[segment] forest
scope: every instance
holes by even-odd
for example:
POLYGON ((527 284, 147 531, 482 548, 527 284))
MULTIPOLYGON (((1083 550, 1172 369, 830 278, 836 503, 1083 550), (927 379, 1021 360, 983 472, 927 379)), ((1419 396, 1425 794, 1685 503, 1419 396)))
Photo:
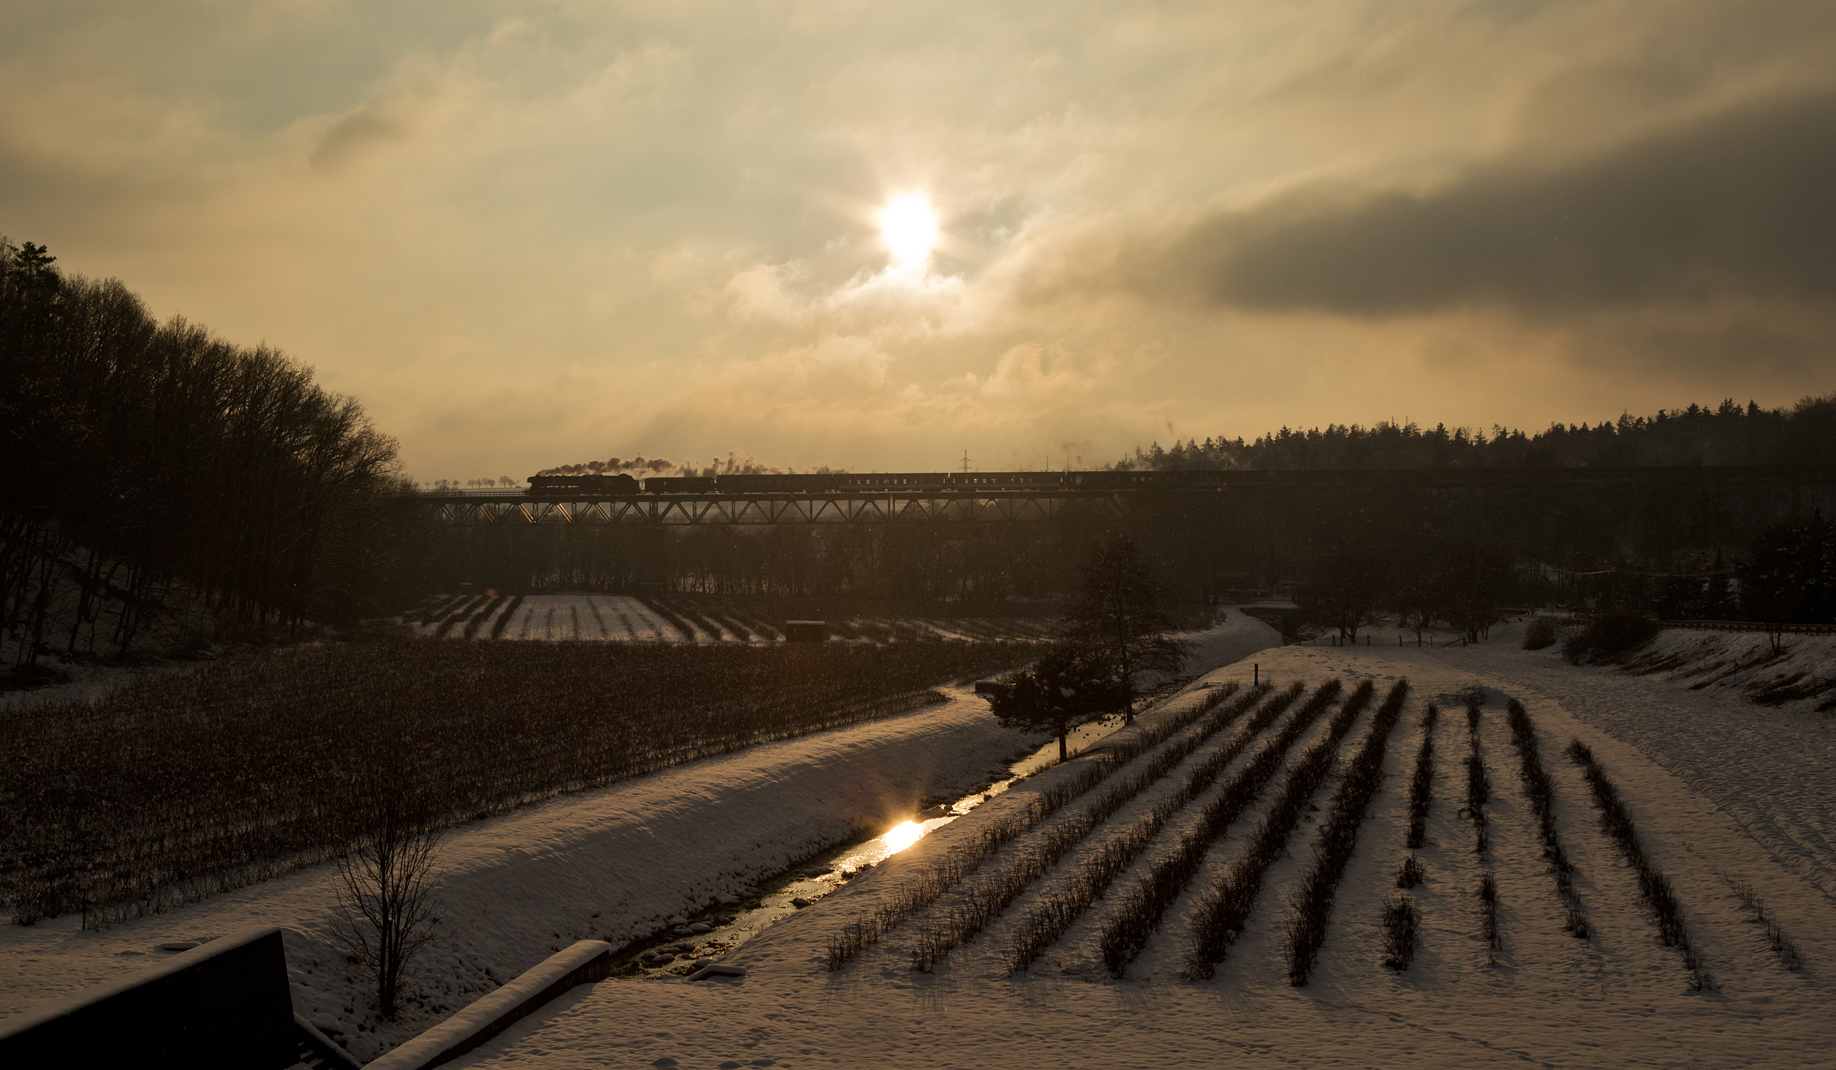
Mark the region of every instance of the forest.
POLYGON ((313 381, 313 372, 274 348, 236 346, 179 317, 160 324, 123 283, 61 273, 47 249, 0 240, 0 466, 8 475, 0 485, 0 641, 17 665, 48 655, 128 648, 148 618, 173 599, 202 602, 216 621, 248 632, 307 620, 351 621, 400 601, 417 583, 412 567, 427 526, 409 503, 393 440, 374 428, 357 400, 328 392, 313 381), (52 615, 51 600, 61 591, 75 591, 75 611, 52 615), (105 621, 97 612, 104 601, 115 610, 105 621))
POLYGON ((1592 426, 1555 424, 1531 434, 1494 425, 1489 431, 1439 426, 1429 430, 1410 423, 1379 422, 1371 427, 1334 425, 1302 431, 1285 427, 1250 441, 1217 436, 1139 450, 1113 467, 1137 470, 1222 469, 1329 470, 1338 469, 1761 466, 1836 466, 1836 394, 1803 399, 1789 408, 1764 409, 1751 400, 1743 407, 1730 398, 1712 408, 1695 404, 1645 417, 1628 414, 1592 426))

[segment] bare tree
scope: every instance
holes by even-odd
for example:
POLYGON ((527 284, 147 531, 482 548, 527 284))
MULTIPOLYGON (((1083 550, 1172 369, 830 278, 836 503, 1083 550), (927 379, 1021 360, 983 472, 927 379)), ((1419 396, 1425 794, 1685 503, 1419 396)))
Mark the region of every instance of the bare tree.
POLYGON ((407 786, 407 778, 374 770, 356 787, 355 810, 359 825, 348 853, 338 861, 338 904, 345 926, 342 934, 351 953, 372 970, 376 979, 379 1010, 383 1018, 393 1018, 397 1012, 401 978, 406 964, 431 937, 438 921, 432 907, 433 869, 441 836, 418 792, 407 786))

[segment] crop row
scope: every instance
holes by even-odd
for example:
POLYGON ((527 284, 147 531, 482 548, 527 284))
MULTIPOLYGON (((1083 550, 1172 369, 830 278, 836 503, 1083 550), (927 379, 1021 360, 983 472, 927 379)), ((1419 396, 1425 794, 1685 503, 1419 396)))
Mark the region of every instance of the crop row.
POLYGON ((1802 958, 1795 944, 1786 934, 1776 918, 1770 915, 1751 884, 1746 882, 1736 882, 1734 890, 1742 905, 1755 911, 1755 921, 1761 925, 1769 947, 1783 968, 1792 971, 1802 969, 1802 958))
POLYGON ((1335 893, 1356 844, 1357 833, 1373 798, 1381 786, 1387 741, 1401 715, 1408 690, 1407 679, 1398 679, 1375 714, 1364 745, 1346 767, 1330 815, 1315 846, 1315 865, 1303 882, 1288 929, 1289 982, 1296 986, 1305 986, 1324 940, 1335 893))
POLYGON ((1522 787, 1536 817, 1539 838, 1565 912, 1564 929, 1578 939, 1587 939, 1590 930, 1584 906, 1572 880, 1573 866, 1569 861, 1560 842, 1553 807, 1555 786, 1541 762, 1539 745, 1534 725, 1521 702, 1513 697, 1507 704, 1507 717, 1520 761, 1519 774, 1522 787))
POLYGON ((1568 755, 1582 770, 1601 816, 1601 825, 1636 874, 1641 897, 1651 912, 1661 941, 1681 952, 1692 990, 1701 991, 1714 987, 1700 952, 1692 947, 1680 904, 1667 878, 1644 852, 1630 814, 1610 780, 1587 746, 1576 738, 1567 749, 1568 755))
POLYGON ((1422 741, 1417 754, 1411 781, 1409 803, 1409 823, 1405 846, 1411 849, 1421 849, 1425 844, 1426 824, 1432 802, 1434 749, 1433 734, 1440 710, 1437 704, 1430 702, 1425 708, 1422 719, 1422 741))
MULTIPOLYGON (((1427 822, 1432 806, 1434 774, 1434 754, 1433 735, 1440 713, 1438 704, 1431 701, 1425 705, 1420 722, 1422 735, 1411 777, 1408 805, 1409 822, 1404 846, 1412 852, 1425 847, 1427 822)), ((1406 970, 1411 963, 1419 939, 1420 913, 1411 896, 1405 895, 1384 899, 1382 925, 1385 934, 1384 965, 1395 970, 1406 970)), ((1418 857, 1411 853, 1405 855, 1395 877, 1395 887, 1405 891, 1413 889, 1425 879, 1425 869, 1418 857)))
POLYGON ((1475 834, 1475 853, 1483 857, 1490 849, 1485 807, 1490 798, 1490 784, 1484 761, 1479 732, 1481 711, 1477 696, 1469 698, 1465 713, 1469 732, 1469 752, 1467 760, 1467 795, 1465 811, 1473 823, 1475 834))
POLYGON ((1083 762, 1033 798, 1019 814, 1007 816, 989 826, 978 837, 954 846, 939 859, 926 861, 924 870, 905 880, 897 891, 884 898, 872 914, 858 917, 831 940, 826 958, 830 971, 837 970, 868 948, 876 945, 886 932, 931 904, 977 871, 988 857, 1006 843, 1058 811, 1066 803, 1085 794, 1135 758, 1195 722, 1234 694, 1238 686, 1233 683, 1212 690, 1203 701, 1155 723, 1141 723, 1135 732, 1094 761, 1083 762))
MULTIPOLYGON (((1069 851, 1129 801, 1162 778, 1243 711, 1240 704, 1206 719, 1199 729, 1159 747, 1141 767, 1103 793, 1092 805, 1082 808, 1049 829, 991 880, 983 881, 965 891, 940 924, 929 925, 912 943, 911 958, 913 970, 928 971, 958 946, 977 935, 1069 851)), ((1229 695, 1214 691, 1195 711, 1209 713, 1229 695)), ((1143 751, 1136 746, 1123 761, 1131 761, 1143 751)))
MULTIPOLYGON (((1198 819, 1172 851, 1155 863, 1127 894, 1100 933, 1099 942, 1106 971, 1119 980, 1144 947, 1169 906, 1177 900, 1197 874, 1212 843, 1257 799, 1291 747, 1338 697, 1343 687, 1336 678, 1321 686, 1278 733, 1224 789, 1201 809, 1198 819)), ((1297 685, 1282 696, 1283 701, 1257 715, 1264 727, 1272 723, 1299 694, 1297 685)))
MULTIPOLYGON (((1032 911, 1022 923, 1008 958, 1009 973, 1025 970, 1044 950, 1062 936, 1119 875, 1127 870, 1168 820, 1208 787, 1231 761, 1299 696, 1302 686, 1298 684, 1264 702, 1228 745, 1211 752, 1190 771, 1176 790, 1158 802, 1139 823, 1132 824, 1103 844, 1074 875, 1069 889, 1032 911)), ((1254 688, 1235 703, 1219 729, 1236 719, 1265 697, 1271 688, 1265 684, 1254 688)))
POLYGON ((604 644, 403 642, 328 645, 238 658, 137 681, 103 702, 0 709, 0 876, 0 895, 21 922, 80 910, 89 924, 147 912, 337 855, 362 826, 361 795, 376 783, 398 788, 437 826, 469 820, 564 791, 591 787, 746 745, 883 717, 940 699, 930 685, 1007 668, 1027 657, 1029 648, 994 643, 818 648, 604 644))
POLYGON ((1242 858, 1198 909, 1184 974, 1191 979, 1209 979, 1245 928, 1270 867, 1279 858, 1312 797, 1328 776, 1341 740, 1374 695, 1374 685, 1367 679, 1354 691, 1328 725, 1324 738, 1314 745, 1290 771, 1277 798, 1242 858))

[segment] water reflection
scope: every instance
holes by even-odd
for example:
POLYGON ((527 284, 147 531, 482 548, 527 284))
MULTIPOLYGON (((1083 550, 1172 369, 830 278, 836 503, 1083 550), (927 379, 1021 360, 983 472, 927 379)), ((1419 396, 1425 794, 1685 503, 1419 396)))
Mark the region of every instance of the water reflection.
MULTIPOLYGON (((649 944, 650 959, 630 967, 639 976, 680 976, 693 971, 697 962, 726 954, 777 921, 821 899, 865 870, 912 846, 925 835, 956 820, 1005 790, 1019 779, 1057 763, 1057 742, 1052 740, 1031 755, 1009 767, 1010 777, 946 805, 939 805, 897 825, 885 833, 842 848, 797 873, 789 875, 748 902, 706 912, 699 917, 709 931, 694 933, 687 919, 649 944)), ((1120 726, 1106 723, 1085 725, 1072 734, 1073 750, 1078 752, 1120 726)))
POLYGON ((895 854, 912 845, 925 834, 926 829, 915 821, 907 820, 885 833, 882 839, 886 846, 888 854, 895 854))

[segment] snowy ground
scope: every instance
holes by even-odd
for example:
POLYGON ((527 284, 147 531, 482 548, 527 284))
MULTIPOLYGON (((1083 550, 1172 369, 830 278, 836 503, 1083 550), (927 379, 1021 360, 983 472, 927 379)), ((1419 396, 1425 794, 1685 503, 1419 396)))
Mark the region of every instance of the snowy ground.
MULTIPOLYGON (((621 946, 717 902, 727 902, 828 846, 899 823, 932 802, 965 794, 1007 774, 1003 762, 1039 743, 996 726, 983 700, 958 690, 947 704, 882 721, 755 748, 591 792, 561 797, 507 816, 454 830, 441 850, 440 875, 441 937, 412 965, 411 998, 401 1022, 371 1022, 356 994, 360 985, 336 947, 332 867, 322 866, 99 932, 81 932, 74 917, 0 928, 0 1021, 43 999, 58 998, 111 979, 162 956, 160 943, 213 938, 250 925, 288 926, 296 1008, 308 1016, 331 1015, 367 1056, 400 1042, 578 938, 601 937, 621 946)), ((1266 626, 1238 615, 1199 636, 1209 667, 1277 641, 1266 626)))
POLYGON ((680 634, 666 621, 655 615, 637 598, 620 595, 582 593, 530 596, 525 598, 503 629, 502 638, 520 640, 682 641, 680 634))
MULTIPOLYGON (((1836 1036, 1828 1015, 1836 921, 1836 844, 1831 837, 1836 721, 1789 708, 1771 711, 1683 680, 1562 664, 1551 651, 1523 653, 1510 626, 1475 648, 1265 648, 1273 633, 1232 619, 1203 641, 1218 669, 1209 680, 1249 682, 1251 660, 1274 682, 1409 678, 1414 697, 1388 748, 1386 780, 1359 838, 1312 986, 1290 988, 1279 955, 1281 930, 1314 826, 1306 823, 1271 874, 1249 928, 1213 982, 1176 980, 1179 926, 1189 925, 1190 896, 1176 904, 1125 982, 1092 970, 1091 933, 1105 900, 1024 976, 1009 979, 1000 958, 1016 918, 1003 916, 930 975, 910 972, 901 930, 836 974, 820 963, 831 936, 917 868, 1076 767, 1046 771, 729 955, 751 972, 737 981, 612 980, 569 993, 453 1066, 630 1067, 1323 1065, 1812 1066, 1836 1036), (1648 853, 1670 877, 1718 990, 1689 994, 1676 951, 1661 946, 1562 746, 1576 736, 1588 742, 1632 809, 1648 853), (1439 776, 1424 861, 1422 950, 1407 973, 1381 966, 1378 916, 1402 849, 1407 772, 1420 739, 1419 706, 1434 698, 1449 706, 1436 731, 1439 776), (1587 942, 1563 934, 1552 881, 1539 862, 1500 705, 1508 694, 1529 706, 1556 789, 1558 823, 1595 931, 1587 942), (1471 824, 1457 811, 1467 736, 1454 696, 1477 685, 1488 689, 1481 745, 1491 770, 1492 865, 1500 891, 1504 948, 1489 968, 1478 936, 1471 824), (1803 970, 1783 971, 1732 885, 1746 881, 1804 954, 1803 970)), ((345 967, 324 939, 331 922, 328 872, 311 871, 99 933, 79 933, 69 920, 0 930, 0 1016, 115 975, 165 942, 270 922, 302 931, 289 949, 299 1010, 332 1015, 363 1040, 399 1040, 581 935, 625 941, 784 867, 816 846, 903 814, 916 797, 976 787, 1018 740, 995 730, 980 701, 965 697, 900 719, 763 747, 544 805, 457 832, 445 857, 443 936, 413 980, 422 1000, 399 1025, 364 1032, 345 967)), ((1207 874, 1223 873, 1256 813, 1215 844, 1207 874)), ((1120 822, 1152 805, 1155 786, 1115 814, 1120 822)), ((1191 695, 1170 700, 1143 721, 1172 715, 1191 695)), ((1364 738, 1370 714, 1353 724, 1345 751, 1364 738)))
MULTIPOLYGON (((1361 833, 1312 986, 1290 988, 1278 953, 1287 904, 1306 857, 1307 824, 1269 879, 1249 928, 1213 982, 1179 982, 1169 934, 1184 922, 1180 902, 1125 982, 1097 980, 1080 948, 1077 929, 1027 975, 1010 979, 1001 965, 1004 917, 930 975, 909 972, 897 930, 879 947, 833 975, 820 962, 829 936, 896 886, 897 876, 1003 812, 994 802, 731 955, 749 976, 694 984, 614 980, 567 995, 455 1066, 993 1066, 1385 1065, 1404 1066, 1805 1066, 1823 1058, 1836 1034, 1829 1017, 1836 901, 1823 890, 1836 873, 1836 852, 1818 832, 1829 811, 1830 721, 1770 712, 1651 677, 1562 665, 1550 656, 1519 651, 1511 628, 1489 642, 1469 649, 1291 647, 1254 656, 1277 681, 1409 677, 1415 699, 1389 746, 1386 783, 1361 833), (1589 743, 1631 807, 1648 854, 1669 874, 1718 990, 1690 994, 1677 952, 1658 943, 1628 871, 1600 830, 1577 769, 1560 751, 1575 736, 1589 743), (1437 727, 1439 781, 1417 901, 1423 912, 1423 948, 1411 970, 1397 974, 1381 966, 1378 918, 1402 849, 1407 769, 1419 741, 1419 704, 1435 697, 1452 706, 1437 727), (1540 862, 1501 707, 1505 695, 1521 697, 1537 722, 1545 764, 1557 783, 1557 817, 1595 933, 1585 942, 1564 934, 1552 880, 1540 862), (1466 740, 1455 695, 1474 686, 1489 688, 1480 743, 1492 772, 1491 863, 1500 891, 1504 948, 1490 967, 1478 931, 1471 824, 1457 810, 1466 740), (1782 969, 1732 886, 1747 881, 1805 956, 1802 971, 1782 969), (1734 807, 1765 815, 1781 831, 1758 837, 1734 807)), ((1213 675, 1214 680, 1247 678, 1246 664, 1213 675)), ((1227 865, 1234 833, 1213 848, 1227 865)), ((1347 738, 1362 738, 1368 713, 1347 738)))
MULTIPOLYGON (((455 596, 440 597, 404 618, 416 635, 510 640, 642 642, 781 642, 783 620, 761 618, 746 601, 706 596, 666 596, 652 602, 626 595, 581 592, 528 595, 519 600, 455 596), (664 612, 676 613, 672 622, 664 612)), ((832 639, 877 642, 930 639, 980 640, 1042 638, 1055 623, 1048 617, 939 617, 837 619, 829 621, 832 639)))
POLYGON ((828 845, 899 822, 933 799, 964 793, 1006 773, 1000 759, 1028 749, 1025 738, 996 726, 981 699, 958 691, 950 702, 899 717, 738 752, 591 792, 560 798, 452 832, 441 851, 439 936, 412 966, 410 988, 418 994, 399 1023, 379 1026, 354 999, 354 981, 334 942, 333 870, 323 866, 99 932, 81 932, 74 917, 0 929, 0 1021, 40 999, 55 998, 111 979, 158 956, 161 942, 213 938, 246 926, 272 924, 297 930, 288 947, 297 1009, 309 1016, 328 1012, 352 1033, 370 1037, 367 1054, 407 1038, 579 938, 603 938, 620 945, 661 928, 668 919, 729 899, 828 845))

